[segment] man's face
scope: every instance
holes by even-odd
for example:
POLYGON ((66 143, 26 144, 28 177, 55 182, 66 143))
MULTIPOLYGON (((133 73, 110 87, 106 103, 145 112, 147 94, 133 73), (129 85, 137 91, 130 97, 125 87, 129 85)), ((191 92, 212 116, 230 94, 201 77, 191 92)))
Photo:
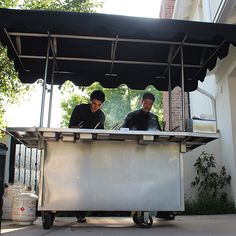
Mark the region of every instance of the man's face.
POLYGON ((99 110, 101 108, 102 104, 102 102, 101 101, 96 99, 92 99, 90 102, 90 106, 91 112, 95 112, 99 110))
POLYGON ((145 112, 150 112, 150 111, 152 108, 154 102, 152 101, 154 100, 149 99, 145 99, 143 100, 142 101, 142 110, 145 112))

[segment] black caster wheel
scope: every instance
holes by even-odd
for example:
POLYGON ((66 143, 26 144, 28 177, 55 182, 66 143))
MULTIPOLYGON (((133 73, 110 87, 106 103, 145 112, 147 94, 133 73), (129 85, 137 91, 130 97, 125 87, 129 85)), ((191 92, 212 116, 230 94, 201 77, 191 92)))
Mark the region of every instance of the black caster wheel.
POLYGON ((138 216, 137 212, 136 211, 133 217, 133 220, 135 224, 142 228, 150 228, 152 225, 153 224, 153 220, 151 216, 149 216, 148 221, 144 221, 144 217, 142 212, 141 216, 138 216))
POLYGON ((168 220, 174 220, 175 219, 175 215, 171 214, 167 216, 163 219, 168 220))
POLYGON ((44 212, 40 213, 42 214, 42 224, 44 229, 50 229, 50 228, 53 224, 54 220, 54 216, 52 212, 44 212))
POLYGON ((161 218, 165 220, 174 220, 175 218, 175 213, 171 211, 160 211, 159 213, 158 211, 156 217, 159 218, 161 218))
POLYGON ((149 218, 147 222, 144 222, 144 218, 142 217, 139 218, 139 224, 138 225, 143 228, 150 228, 152 226, 153 222, 153 220, 151 216, 149 216, 149 218))
POLYGON ((133 217, 133 222, 138 225, 139 223, 138 216, 137 218, 137 213, 136 211, 133 217))

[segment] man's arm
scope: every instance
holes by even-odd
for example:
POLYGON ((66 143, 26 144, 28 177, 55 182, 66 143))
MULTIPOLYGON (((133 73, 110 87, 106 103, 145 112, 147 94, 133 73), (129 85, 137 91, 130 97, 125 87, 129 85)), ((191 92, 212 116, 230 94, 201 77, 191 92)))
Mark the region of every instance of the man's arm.
POLYGON ((77 128, 77 127, 79 123, 80 122, 78 118, 79 118, 79 111, 78 106, 76 106, 73 111, 71 116, 69 124, 69 128, 77 128))
POLYGON ((162 131, 162 129, 159 122, 158 116, 156 116, 157 127, 157 131, 158 130, 162 131))
POLYGON ((121 128, 131 128, 132 125, 133 115, 134 114, 130 113, 125 117, 123 124, 122 123, 121 128))
POLYGON ((100 115, 100 119, 99 117, 100 121, 98 121, 98 122, 94 128, 95 129, 104 129, 105 118, 106 118, 104 113, 101 111, 100 115))
POLYGON ((162 131, 158 118, 158 116, 153 113, 150 113, 148 124, 148 130, 158 130, 162 131))
POLYGON ((98 125, 98 126, 94 128, 96 129, 104 129, 104 122, 101 121, 98 125))

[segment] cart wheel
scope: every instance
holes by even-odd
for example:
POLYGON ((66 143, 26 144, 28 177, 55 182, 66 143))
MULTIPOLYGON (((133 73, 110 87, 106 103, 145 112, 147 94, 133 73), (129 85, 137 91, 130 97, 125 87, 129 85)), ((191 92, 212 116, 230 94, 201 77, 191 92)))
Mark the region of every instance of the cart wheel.
POLYGON ((143 228, 150 228, 152 226, 153 222, 153 220, 151 216, 149 216, 149 218, 148 222, 144 222, 144 218, 142 217, 140 217, 139 222, 139 226, 143 228))
POLYGON ((53 224, 54 220, 54 216, 52 212, 42 212, 42 220, 43 228, 46 229, 50 229, 50 228, 53 224))
POLYGON ((175 219, 175 215, 171 214, 167 216, 163 219, 168 220, 174 220, 175 219))
POLYGON ((165 211, 167 212, 163 211, 159 211, 161 212, 157 212, 156 216, 157 218, 161 218, 167 220, 174 220, 175 218, 175 213, 172 211, 165 211))
POLYGON ((151 216, 149 216, 148 222, 146 222, 144 221, 144 217, 143 215, 138 217, 137 214, 137 213, 136 211, 133 217, 133 219, 134 223, 143 228, 150 228, 152 226, 153 222, 153 220, 151 216))
POLYGON ((137 218, 137 213, 136 211, 133 217, 133 222, 138 225, 139 223, 138 216, 137 218))

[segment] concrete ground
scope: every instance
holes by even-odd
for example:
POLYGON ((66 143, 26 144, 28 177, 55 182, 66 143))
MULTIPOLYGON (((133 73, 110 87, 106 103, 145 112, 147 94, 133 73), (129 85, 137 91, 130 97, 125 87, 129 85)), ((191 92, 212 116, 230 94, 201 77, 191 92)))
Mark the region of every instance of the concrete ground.
POLYGON ((110 235, 114 236, 119 235, 125 236, 126 235, 133 236, 146 235, 150 236, 154 235, 163 236, 196 236, 236 236, 236 214, 229 215, 185 216, 177 216, 174 221, 166 221, 154 218, 154 222, 152 228, 138 228, 133 222, 132 218, 126 217, 87 217, 87 223, 77 223, 75 218, 71 218, 57 217, 54 222, 54 225, 48 230, 44 230, 42 226, 41 217, 31 225, 25 226, 18 225, 11 221, 3 221, 2 224, 1 235, 6 236, 56 236, 72 236, 76 235, 83 236, 97 236, 110 235))

